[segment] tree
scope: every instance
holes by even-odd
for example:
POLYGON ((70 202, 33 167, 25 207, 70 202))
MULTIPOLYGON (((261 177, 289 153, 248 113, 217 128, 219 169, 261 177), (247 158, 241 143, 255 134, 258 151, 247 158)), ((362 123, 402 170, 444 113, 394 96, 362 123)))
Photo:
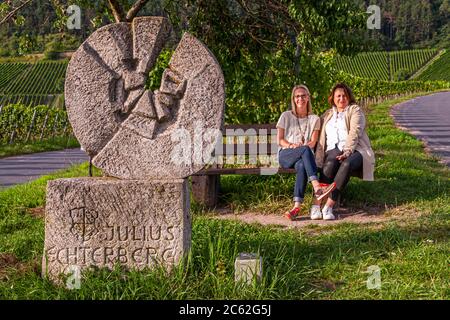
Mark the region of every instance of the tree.
POLYGON ((351 54, 360 51, 367 17, 365 11, 360 10, 350 1, 330 1, 246 0, 218 0, 214 1, 200 0, 167 0, 166 7, 173 24, 192 33, 207 44, 219 60, 227 81, 227 104, 240 107, 230 122, 246 122, 247 118, 239 115, 245 112, 251 118, 259 117, 259 122, 274 121, 287 107, 292 86, 297 83, 306 83, 312 90, 314 97, 320 97, 322 104, 330 85, 330 55, 325 51, 343 54, 351 54))
POLYGON ((19 11, 23 8, 30 4, 32 0, 10 0, 4 2, 0 4, 0 25, 10 21, 11 20, 15 20, 20 19, 19 11))
POLYGON ((236 118, 228 120, 235 122, 247 121, 243 114, 251 115, 253 123, 255 116, 262 122, 275 119, 288 104, 291 87, 297 83, 306 83, 312 90, 314 97, 324 97, 329 88, 330 61, 334 53, 351 54, 361 50, 367 14, 350 0, 339 1, 293 0, 155 0, 150 2, 146 0, 129 1, 125 0, 98 0, 94 1, 80 0, 68 1, 50 0, 57 14, 60 28, 64 28, 66 16, 65 10, 69 4, 76 4, 84 9, 94 10, 95 15, 91 20, 101 24, 130 21, 138 14, 148 13, 157 7, 172 21, 175 36, 179 38, 184 31, 189 31, 206 44, 218 59, 223 70, 227 84, 227 103, 236 110, 236 118))

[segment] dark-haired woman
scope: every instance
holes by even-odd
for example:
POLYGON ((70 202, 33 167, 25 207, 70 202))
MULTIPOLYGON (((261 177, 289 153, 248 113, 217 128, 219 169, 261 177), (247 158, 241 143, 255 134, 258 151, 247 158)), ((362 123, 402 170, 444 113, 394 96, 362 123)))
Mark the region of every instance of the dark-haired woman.
POLYGON ((322 118, 322 127, 315 155, 317 167, 322 168, 320 182, 327 183, 336 182, 336 187, 328 198, 322 210, 320 209, 321 201, 315 199, 311 212, 311 219, 318 219, 331 220, 335 219, 333 212, 333 208, 340 194, 344 189, 347 184, 352 173, 358 173, 365 180, 371 181, 374 180, 374 175, 375 157, 367 134, 365 130, 366 124, 366 120, 363 112, 357 104, 350 88, 346 84, 340 83, 333 87, 328 100, 331 108, 325 112, 322 118))

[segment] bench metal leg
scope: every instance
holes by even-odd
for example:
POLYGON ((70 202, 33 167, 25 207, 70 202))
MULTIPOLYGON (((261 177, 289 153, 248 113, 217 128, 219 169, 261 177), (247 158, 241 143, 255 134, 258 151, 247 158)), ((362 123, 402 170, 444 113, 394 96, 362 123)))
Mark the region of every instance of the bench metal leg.
POLYGON ((191 176, 192 190, 193 198, 196 202, 205 206, 209 208, 214 208, 218 203, 218 199, 220 183, 220 175, 205 175, 201 176, 191 176))

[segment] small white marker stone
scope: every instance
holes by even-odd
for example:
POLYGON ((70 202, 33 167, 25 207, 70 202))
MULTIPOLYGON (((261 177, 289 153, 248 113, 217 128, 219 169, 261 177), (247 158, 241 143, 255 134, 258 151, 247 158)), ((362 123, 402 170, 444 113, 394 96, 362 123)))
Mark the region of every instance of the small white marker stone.
POLYGON ((235 281, 237 282, 241 281, 247 284, 251 284, 255 275, 258 282, 262 280, 262 258, 256 254, 252 253, 240 253, 238 257, 236 258, 235 263, 235 281))

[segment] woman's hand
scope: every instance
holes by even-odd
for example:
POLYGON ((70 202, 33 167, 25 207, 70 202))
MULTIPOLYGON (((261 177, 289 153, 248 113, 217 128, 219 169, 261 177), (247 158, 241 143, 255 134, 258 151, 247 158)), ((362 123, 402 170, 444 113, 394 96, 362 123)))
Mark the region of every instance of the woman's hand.
POLYGON ((300 143, 295 143, 297 144, 291 143, 289 144, 289 148, 296 148, 302 146, 302 144, 300 143))
POLYGON ((339 161, 343 161, 348 158, 351 154, 352 153, 351 150, 345 150, 342 154, 336 157, 337 160, 339 161))

